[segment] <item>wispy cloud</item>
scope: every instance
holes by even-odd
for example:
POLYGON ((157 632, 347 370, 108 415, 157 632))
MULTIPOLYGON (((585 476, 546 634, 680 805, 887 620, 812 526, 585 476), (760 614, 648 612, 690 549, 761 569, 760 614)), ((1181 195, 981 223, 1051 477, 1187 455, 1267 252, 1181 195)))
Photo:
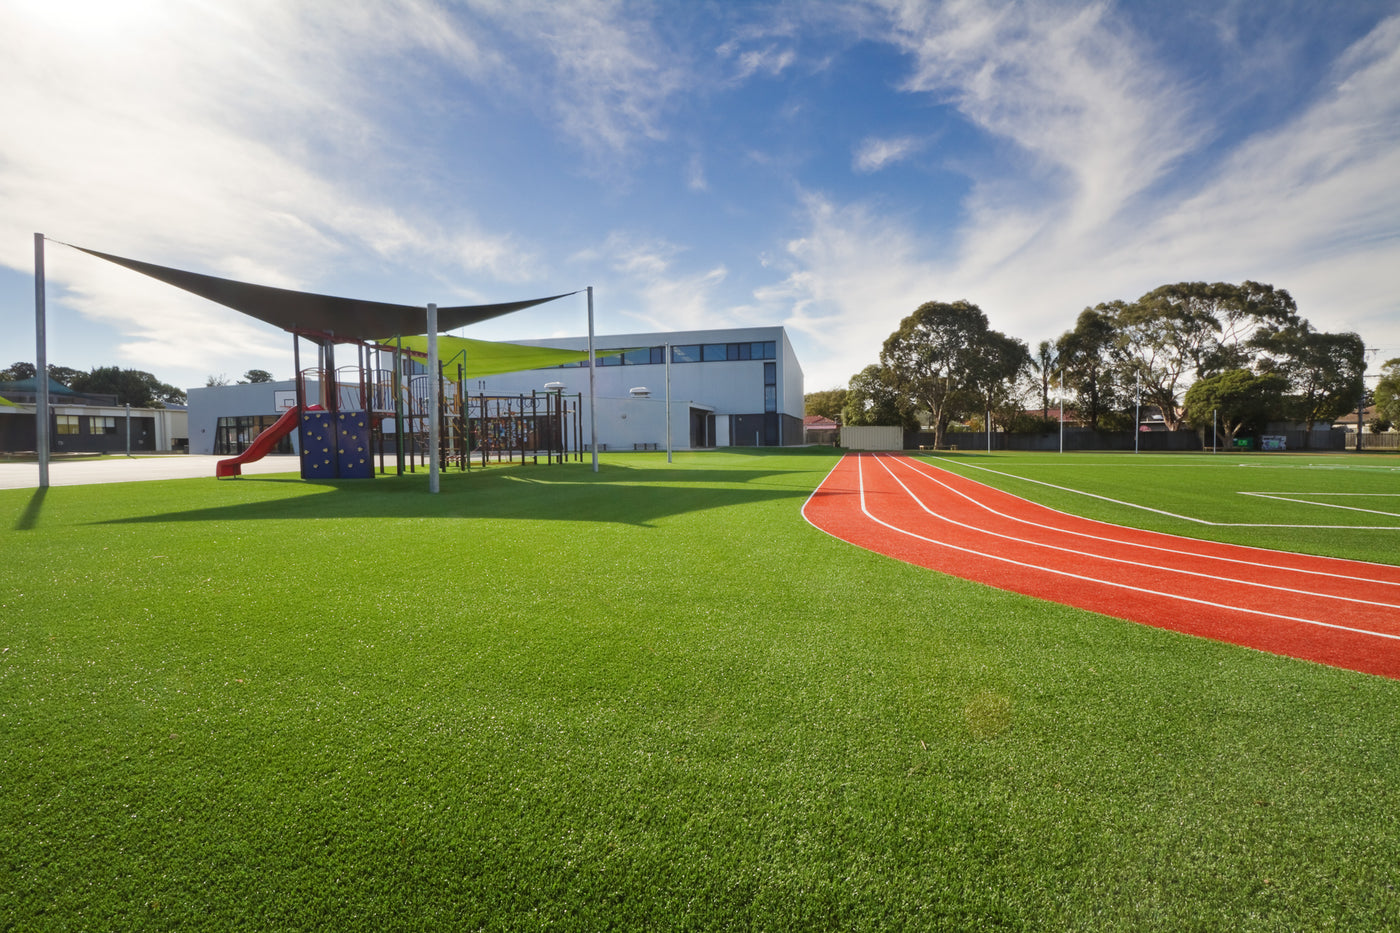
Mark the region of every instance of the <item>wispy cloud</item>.
POLYGON ((922 301, 966 298, 980 304, 998 328, 1033 343, 1067 330, 1079 308, 1113 298, 1133 299, 1158 284, 1190 279, 1263 280, 1291 289, 1304 313, 1321 329, 1364 329, 1394 318, 1400 286, 1400 246, 1393 234, 1400 212, 1400 100, 1400 17, 1385 21, 1337 62, 1330 86, 1307 111, 1275 129, 1243 140, 1203 178, 1174 171, 1216 129, 1192 117, 1186 102, 1187 76, 1172 76, 1098 4, 1061 21, 1044 17, 1061 8, 1033 4, 997 9, 955 4, 934 15, 922 7, 900 7, 894 39, 913 56, 914 72, 906 88, 947 100, 981 129, 1011 141, 1033 160, 1029 177, 1007 165, 969 166, 974 184, 951 252, 927 240, 902 217, 888 218, 869 205, 808 195, 802 235, 786 251, 791 274, 763 296, 791 308, 788 324, 830 350, 830 363, 813 369, 819 383, 838 381, 876 358, 883 339, 922 301))
POLYGON ((862 141, 856 150, 853 161, 853 169, 858 172, 869 173, 880 171, 888 166, 904 160, 919 152, 924 147, 922 140, 909 136, 889 138, 868 138, 862 141))
POLYGON ((790 48, 780 48, 775 45, 769 45, 761 49, 738 51, 727 45, 718 50, 723 57, 732 57, 735 68, 731 80, 740 83, 759 73, 772 77, 779 76, 796 61, 796 52, 790 48))
POLYGON ((600 265, 609 270, 613 288, 619 293, 612 300, 614 315, 635 321, 635 326, 642 329, 669 330, 740 326, 746 323, 741 312, 725 303, 721 288, 730 274, 722 264, 699 269, 682 268, 681 260, 688 254, 685 248, 661 238, 613 232, 599 248, 574 256, 575 263, 600 265))
MULTIPOLYGON (((0 15, 0 120, 9 130, 0 136, 0 200, 0 264, 29 269, 28 234, 36 229, 82 245, 287 287, 315 287, 318 277, 351 256, 375 265, 412 260, 450 280, 456 270, 483 272, 510 280, 530 257, 513 238, 484 231, 467 216, 447 228, 382 203, 367 153, 394 149, 375 122, 385 55, 410 49, 450 57, 457 69, 478 74, 493 61, 431 5, 413 0, 371 6, 352 4, 324 18, 307 5, 259 2, 217 7, 153 0, 104 8, 96 25, 51 4, 6 3, 0 15)), ((267 349, 277 336, 235 317, 223 322, 219 341, 210 341, 210 306, 176 292, 154 291, 133 272, 103 269, 89 257, 56 254, 49 273, 54 288, 85 316, 137 336, 118 345, 122 364, 169 372, 174 361, 207 357, 232 361, 267 349)))
POLYGON ((1002 185, 1004 196, 983 198, 993 206, 1013 199, 1040 209, 1053 202, 1059 227, 1085 231, 1109 220, 1135 196, 1154 185, 1200 138, 1201 129, 1190 124, 1187 97, 1171 74, 1154 60, 1149 46, 1118 20, 1107 3, 1092 3, 1079 8, 1034 2, 997 5, 954 3, 939 6, 903 5, 891 8, 890 39, 908 52, 915 63, 904 89, 948 100, 975 126, 1011 142, 1032 159, 1028 184, 1002 185))
MULTIPOLYGON (((468 4, 476 16, 511 33, 527 55, 536 49, 544 52, 547 72, 542 81, 525 80, 531 101, 548 101, 552 116, 563 132, 596 156, 627 154, 638 141, 657 141, 667 136, 663 118, 671 98, 688 84, 685 64, 675 49, 667 48, 648 21, 617 0, 581 0, 564 4, 546 0, 506 3, 480 0, 468 4)), ((536 65, 527 59, 517 69, 522 73, 536 65)))
POLYGON ((687 163, 686 170, 686 187, 693 192, 703 192, 709 190, 709 184, 705 169, 704 158, 698 153, 693 153, 687 163))

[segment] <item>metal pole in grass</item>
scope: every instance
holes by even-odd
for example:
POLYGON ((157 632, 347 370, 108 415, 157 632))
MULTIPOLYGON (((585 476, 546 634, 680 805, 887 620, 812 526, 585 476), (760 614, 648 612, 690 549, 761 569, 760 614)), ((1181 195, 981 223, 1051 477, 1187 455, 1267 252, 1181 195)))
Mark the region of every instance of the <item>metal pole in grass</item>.
POLYGON ((1218 409, 1213 409, 1212 432, 1212 453, 1218 453, 1218 433, 1217 429, 1218 419, 1218 409))
POLYGON ((44 234, 34 233, 35 264, 36 358, 35 384, 36 388, 35 424, 39 488, 46 489, 49 485, 49 452, 50 443, 49 420, 49 393, 46 348, 46 320, 44 250, 44 234))
POLYGON ((437 307, 435 303, 429 303, 426 310, 427 316, 428 348, 428 380, 429 396, 427 410, 429 421, 428 429, 429 479, 429 492, 434 495, 440 492, 439 458, 439 425, 438 421, 439 393, 439 379, 437 329, 438 322, 437 307))
POLYGON ((667 460, 668 464, 672 462, 671 382, 670 344, 666 343, 664 348, 665 358, 665 393, 666 415, 666 438, 667 460))
POLYGON ((1140 452, 1140 445, 1141 423, 1140 417, 1141 401, 1141 397, 1140 374, 1136 382, 1136 395, 1134 431, 1135 445, 1134 449, 1136 453, 1140 452))
POLYGON ((126 426, 125 433, 125 452, 127 457, 131 457, 131 434, 130 417, 131 407, 128 402, 125 406, 125 422, 126 426))
POLYGON ((1364 379, 1363 380, 1363 389, 1360 397, 1358 403, 1357 415, 1356 450, 1358 454, 1362 451, 1364 407, 1365 402, 1364 379))
POLYGON ((1060 372, 1059 424, 1059 435, 1060 453, 1063 454, 1064 450, 1064 397, 1063 368, 1060 372))
POLYGON ((596 411, 596 360, 594 344, 594 321, 593 286, 587 286, 587 293, 588 333, 589 397, 592 460, 592 469, 596 474, 599 470, 596 411))

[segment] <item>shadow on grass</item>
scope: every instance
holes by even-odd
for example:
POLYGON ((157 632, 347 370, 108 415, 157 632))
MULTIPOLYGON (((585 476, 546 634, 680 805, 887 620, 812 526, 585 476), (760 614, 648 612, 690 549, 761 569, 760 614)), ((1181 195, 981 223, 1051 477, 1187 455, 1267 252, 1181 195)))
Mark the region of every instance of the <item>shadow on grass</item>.
POLYGON ((35 490, 15 524, 14 530, 19 531, 33 530, 41 513, 45 497, 47 492, 47 488, 41 487, 35 490))
POLYGON ((403 519, 477 519, 606 522, 644 526, 668 516, 777 499, 805 500, 815 483, 795 480, 791 471, 754 469, 687 469, 681 465, 656 468, 609 465, 596 475, 586 466, 555 466, 520 466, 470 473, 442 472, 437 496, 427 492, 427 472, 365 480, 311 482, 283 477, 244 477, 238 483, 272 493, 256 501, 172 511, 118 519, 97 524, 188 522, 220 523, 243 520, 364 518, 403 519), (788 483, 771 481, 780 475, 794 480, 788 483))

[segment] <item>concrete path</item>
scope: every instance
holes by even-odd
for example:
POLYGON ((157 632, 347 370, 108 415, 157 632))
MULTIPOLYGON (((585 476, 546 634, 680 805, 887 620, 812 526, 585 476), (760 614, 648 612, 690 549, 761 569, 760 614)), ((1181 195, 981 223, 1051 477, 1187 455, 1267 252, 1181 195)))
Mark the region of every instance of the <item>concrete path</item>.
MULTIPOLYGON (((202 455, 133 456, 116 455, 90 460, 54 460, 49 463, 49 486, 64 486, 202 477, 215 479, 215 463, 225 457, 202 455)), ((38 486, 38 467, 36 463, 0 463, 0 489, 34 488, 38 486)), ((270 455, 260 460, 243 465, 243 474, 300 473, 299 458, 294 455, 270 455)))

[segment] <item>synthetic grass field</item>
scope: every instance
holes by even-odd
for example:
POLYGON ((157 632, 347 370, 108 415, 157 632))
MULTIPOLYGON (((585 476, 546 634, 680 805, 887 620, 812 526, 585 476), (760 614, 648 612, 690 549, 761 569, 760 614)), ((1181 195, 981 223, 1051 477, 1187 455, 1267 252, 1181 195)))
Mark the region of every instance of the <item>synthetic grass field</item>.
MULTIPOLYGON (((1384 929, 1400 925, 1400 683, 1139 626, 950 579, 842 544, 802 522, 800 506, 837 459, 831 451, 615 456, 595 476, 585 465, 514 467, 443 476, 441 496, 428 496, 425 476, 313 485, 288 478, 213 479, 0 492, 0 831, 0 929, 1384 929)), ((1292 458, 1065 457, 956 457, 955 469, 986 467, 1220 522, 1317 514, 1321 507, 1238 495, 1236 490, 1299 492, 1297 472, 1264 479, 1292 458)), ((1396 560, 1400 532, 1207 527, 1007 477, 977 476, 1043 502, 1126 524, 1371 560, 1396 560)), ((1396 460, 1335 457, 1310 470, 1322 492, 1394 490, 1396 460)))

